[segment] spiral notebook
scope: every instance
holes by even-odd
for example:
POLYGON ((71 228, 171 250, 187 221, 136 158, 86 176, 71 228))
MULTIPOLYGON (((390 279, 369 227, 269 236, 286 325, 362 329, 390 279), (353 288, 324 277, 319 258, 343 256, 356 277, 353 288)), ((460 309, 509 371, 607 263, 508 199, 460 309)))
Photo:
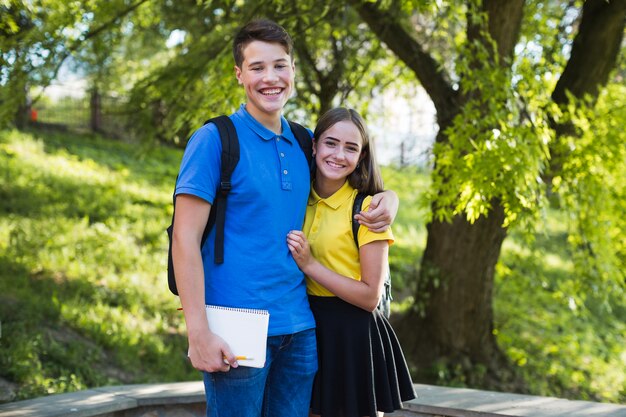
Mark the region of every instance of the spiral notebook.
POLYGON ((265 310, 234 308, 210 305, 206 305, 206 313, 210 330, 226 341, 235 356, 246 357, 238 360, 239 365, 260 368, 264 366, 266 358, 266 352, 267 336, 269 320, 269 312, 265 310))

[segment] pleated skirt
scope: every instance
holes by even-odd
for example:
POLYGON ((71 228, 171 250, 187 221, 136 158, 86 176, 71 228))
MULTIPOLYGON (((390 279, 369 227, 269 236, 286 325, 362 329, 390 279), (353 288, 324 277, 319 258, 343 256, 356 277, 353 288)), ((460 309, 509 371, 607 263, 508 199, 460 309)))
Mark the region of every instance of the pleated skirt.
POLYGON ((369 312, 352 305, 336 297, 309 296, 310 305, 315 317, 318 354, 318 370, 314 383, 311 404, 311 408, 314 414, 319 414, 323 417, 351 417, 376 416, 377 411, 392 412, 402 408, 401 402, 415 398, 415 393, 408 368, 398 340, 388 320, 377 310, 369 312))

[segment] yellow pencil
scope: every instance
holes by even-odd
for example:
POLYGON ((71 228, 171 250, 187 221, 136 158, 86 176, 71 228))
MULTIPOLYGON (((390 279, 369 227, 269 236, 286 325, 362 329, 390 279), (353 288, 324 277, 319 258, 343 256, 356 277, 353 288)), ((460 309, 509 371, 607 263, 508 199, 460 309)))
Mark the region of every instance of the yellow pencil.
MULTIPOLYGON (((237 356, 236 355, 235 360, 253 360, 253 358, 245 356, 237 356)), ((225 357, 224 355, 224 359, 228 359, 225 357)))

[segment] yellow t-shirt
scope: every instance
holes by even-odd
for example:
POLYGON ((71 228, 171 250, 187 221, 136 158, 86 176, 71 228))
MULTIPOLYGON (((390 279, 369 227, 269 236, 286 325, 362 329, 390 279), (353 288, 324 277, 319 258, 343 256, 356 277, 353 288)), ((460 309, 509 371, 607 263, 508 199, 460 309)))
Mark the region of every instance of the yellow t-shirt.
MULTIPOLYGON (((352 231, 352 209, 354 200, 358 192, 346 182, 334 195, 324 199, 318 196, 312 186, 307 206, 303 230, 309 242, 312 255, 324 266, 340 274, 357 280, 361 280, 359 253, 354 242, 352 231)), ((382 233, 374 233, 365 227, 359 226, 358 239, 360 246, 379 240, 387 240, 391 246, 394 240, 391 228, 382 233)), ((307 276, 307 291, 309 295, 324 296, 335 296, 328 290, 307 276)), ((366 197, 363 203, 363 209, 367 210, 371 201, 371 197, 366 197)))

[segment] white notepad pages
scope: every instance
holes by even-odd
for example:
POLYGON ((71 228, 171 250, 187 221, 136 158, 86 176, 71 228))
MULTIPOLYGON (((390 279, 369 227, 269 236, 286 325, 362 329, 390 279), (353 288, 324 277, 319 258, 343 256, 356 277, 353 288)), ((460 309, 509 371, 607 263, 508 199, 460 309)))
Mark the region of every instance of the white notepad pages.
POLYGON ((261 368, 265 365, 267 337, 269 319, 269 312, 265 310, 231 308, 211 305, 206 305, 206 312, 210 330, 226 341, 230 347, 234 355, 247 358, 238 360, 239 366, 247 366, 261 368))

